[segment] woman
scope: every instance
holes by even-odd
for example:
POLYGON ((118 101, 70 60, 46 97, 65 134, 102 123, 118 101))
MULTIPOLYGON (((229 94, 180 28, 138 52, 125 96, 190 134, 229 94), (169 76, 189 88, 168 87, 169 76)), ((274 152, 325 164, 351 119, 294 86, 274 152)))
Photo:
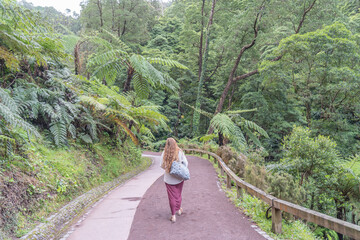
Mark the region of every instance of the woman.
POLYGON ((169 174, 173 161, 177 161, 181 162, 186 166, 188 166, 188 162, 185 155, 181 149, 177 145, 176 141, 172 138, 167 138, 165 148, 161 156, 161 161, 160 165, 165 171, 164 176, 164 180, 167 190, 169 201, 172 216, 169 221, 176 222, 176 218, 175 213, 178 213, 179 217, 183 212, 181 205, 182 199, 181 193, 182 195, 182 190, 184 181, 183 179, 179 179, 169 174))

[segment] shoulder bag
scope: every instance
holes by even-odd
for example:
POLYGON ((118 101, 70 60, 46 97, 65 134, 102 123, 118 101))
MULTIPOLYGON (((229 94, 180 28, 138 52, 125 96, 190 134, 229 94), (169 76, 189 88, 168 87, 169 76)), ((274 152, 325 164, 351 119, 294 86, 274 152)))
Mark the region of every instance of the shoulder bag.
POLYGON ((173 161, 172 166, 171 164, 170 174, 176 177, 177 178, 185 180, 189 180, 190 178, 190 173, 188 168, 182 163, 177 161, 173 161))

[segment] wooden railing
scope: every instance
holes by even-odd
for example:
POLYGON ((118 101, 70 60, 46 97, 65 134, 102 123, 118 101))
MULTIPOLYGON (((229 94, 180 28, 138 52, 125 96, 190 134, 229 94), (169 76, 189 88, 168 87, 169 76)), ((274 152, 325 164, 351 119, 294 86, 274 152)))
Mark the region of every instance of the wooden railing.
POLYGON ((224 162, 219 156, 213 153, 202 150, 194 149, 184 149, 184 151, 190 153, 195 152, 208 155, 208 158, 213 157, 215 163, 217 163, 222 175, 226 175, 226 180, 227 188, 231 188, 231 180, 233 180, 237 188, 237 194, 238 198, 242 198, 242 191, 245 191, 249 194, 260 199, 270 205, 272 210, 272 229, 274 233, 282 233, 282 216, 281 211, 289 213, 302 219, 333 230, 354 239, 360 240, 360 226, 311 210, 300 206, 277 198, 246 182, 239 178, 224 162))

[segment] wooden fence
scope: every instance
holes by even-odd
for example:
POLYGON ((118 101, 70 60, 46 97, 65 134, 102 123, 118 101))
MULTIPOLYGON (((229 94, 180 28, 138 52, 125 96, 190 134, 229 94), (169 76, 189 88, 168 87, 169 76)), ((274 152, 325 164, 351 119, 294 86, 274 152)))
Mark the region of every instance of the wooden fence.
POLYGON ((360 226, 311 210, 300 206, 277 198, 246 182, 239 178, 224 162, 219 156, 213 153, 202 150, 194 149, 184 149, 184 151, 190 153, 194 152, 208 155, 208 158, 213 157, 215 163, 217 163, 222 175, 226 175, 227 188, 231 188, 231 180, 233 180, 237 188, 237 195, 240 199, 242 196, 242 190, 253 196, 258 198, 270 205, 272 210, 272 229, 274 233, 282 233, 282 216, 281 211, 287 212, 304 220, 328 228, 357 240, 360 240, 360 226))

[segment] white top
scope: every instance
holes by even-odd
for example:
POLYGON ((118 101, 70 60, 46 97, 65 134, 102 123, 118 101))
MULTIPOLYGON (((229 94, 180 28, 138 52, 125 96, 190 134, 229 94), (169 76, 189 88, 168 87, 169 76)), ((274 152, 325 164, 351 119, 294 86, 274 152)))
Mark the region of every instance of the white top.
MULTIPOLYGON (((175 185, 180 183, 184 180, 175 177, 171 175, 165 171, 164 176, 164 182, 171 185, 175 185)), ((186 157, 183 151, 181 150, 179 150, 178 161, 182 163, 187 167, 188 166, 188 162, 186 157)), ((163 162, 163 158, 164 152, 162 152, 160 163, 160 167, 161 167, 163 162)))

